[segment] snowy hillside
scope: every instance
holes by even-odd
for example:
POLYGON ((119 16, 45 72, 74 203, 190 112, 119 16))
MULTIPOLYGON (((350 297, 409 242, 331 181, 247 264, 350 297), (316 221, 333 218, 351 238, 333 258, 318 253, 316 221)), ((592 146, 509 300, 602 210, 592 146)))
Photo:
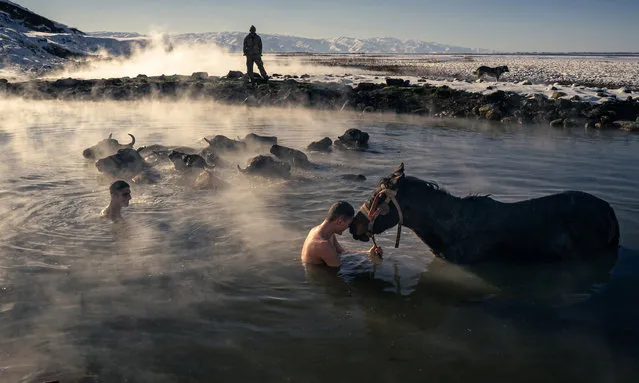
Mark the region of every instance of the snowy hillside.
MULTIPOLYGON (((490 53, 491 51, 484 49, 478 49, 446 45, 438 43, 413 40, 402 40, 391 37, 362 39, 343 37, 324 39, 315 39, 293 36, 264 34, 260 33, 264 47, 264 52, 295 52, 318 53, 451 53, 490 53)), ((243 32, 209 32, 207 33, 192 33, 172 35, 171 39, 176 43, 214 44, 233 52, 241 52, 243 40, 247 33, 243 32)), ((134 33, 102 32, 89 33, 90 36, 115 38, 130 37, 143 37, 134 33)))
MULTIPOLYGON (((133 45, 131 41, 122 41, 118 39, 88 36, 83 32, 43 17, 19 5, 7 0, 0 0, 0 70, 7 72, 29 72, 37 74, 46 72, 74 58, 81 58, 91 55, 98 55, 102 50, 109 54, 124 55, 131 53, 133 45)), ((143 40, 139 40, 135 43, 143 44, 143 40)))

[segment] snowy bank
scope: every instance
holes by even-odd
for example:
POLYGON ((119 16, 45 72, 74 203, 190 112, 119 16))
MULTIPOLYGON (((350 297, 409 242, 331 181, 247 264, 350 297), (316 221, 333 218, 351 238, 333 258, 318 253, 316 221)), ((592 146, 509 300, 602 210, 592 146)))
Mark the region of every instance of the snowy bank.
POLYGON ((190 76, 152 76, 140 75, 134 78, 90 79, 33 80, 24 82, 0 81, 0 97, 21 97, 31 99, 90 100, 134 100, 154 98, 160 99, 209 99, 224 103, 243 104, 252 107, 282 106, 355 111, 405 113, 436 117, 481 119, 505 123, 532 124, 549 124, 553 126, 609 129, 638 130, 639 102, 631 97, 621 100, 609 96, 605 102, 595 103, 571 100, 557 90, 550 97, 537 93, 529 95, 510 91, 494 90, 489 93, 470 92, 453 88, 447 85, 435 86, 428 84, 410 85, 403 79, 386 79, 384 83, 360 82, 355 86, 338 81, 328 82, 310 81, 310 76, 304 76, 304 82, 292 78, 273 80, 263 83, 249 83, 241 72, 231 72, 226 76, 211 76, 201 71, 190 76))

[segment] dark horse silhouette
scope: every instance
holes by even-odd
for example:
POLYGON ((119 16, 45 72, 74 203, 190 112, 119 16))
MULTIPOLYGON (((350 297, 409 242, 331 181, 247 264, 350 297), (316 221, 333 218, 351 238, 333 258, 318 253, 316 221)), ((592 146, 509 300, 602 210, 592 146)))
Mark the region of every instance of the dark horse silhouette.
POLYGON ((615 263, 619 244, 619 228, 616 216, 612 208, 606 201, 585 192, 569 191, 512 203, 503 203, 486 196, 470 196, 462 198, 451 195, 436 184, 405 175, 403 162, 390 176, 382 179, 371 196, 362 206, 350 226, 350 232, 355 240, 368 241, 370 236, 381 233, 399 223, 411 229, 437 256, 458 264, 474 264, 486 261, 539 262, 558 261, 588 261, 603 260, 615 263))

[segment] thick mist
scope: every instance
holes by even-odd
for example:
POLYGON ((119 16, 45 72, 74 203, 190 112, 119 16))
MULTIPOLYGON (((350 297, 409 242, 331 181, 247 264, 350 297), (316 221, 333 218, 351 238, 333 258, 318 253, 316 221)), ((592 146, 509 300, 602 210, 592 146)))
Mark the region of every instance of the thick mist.
MULTIPOLYGON (((472 351, 484 349, 486 337, 472 338, 481 331, 524 360, 539 358, 539 338, 548 340, 548 350, 556 346, 556 332, 504 319, 504 311, 493 314, 489 292, 509 300, 539 293, 563 304, 584 299, 590 285, 550 271, 530 286, 518 278, 528 272, 480 272, 434 260, 427 247, 405 228, 399 249, 394 248, 394 229, 377 237, 385 252, 385 261, 373 272, 370 262, 354 253, 369 247, 345 234, 338 239, 350 253, 340 274, 311 280, 299 263, 299 251, 307 231, 323 219, 329 206, 339 198, 358 206, 369 196, 377 182, 404 161, 407 174, 435 181, 455 195, 490 194, 504 200, 527 198, 562 189, 591 190, 611 201, 619 213, 624 238, 631 238, 639 226, 634 196, 638 186, 633 172, 635 138, 522 127, 502 128, 461 120, 446 123, 421 117, 284 108, 258 108, 223 105, 209 101, 64 102, 5 99, 0 101, 0 341, 0 381, 79 381, 78 374, 97 374, 105 381, 176 381, 176 376, 205 381, 212 376, 248 378, 258 360, 272 370, 279 362, 289 376, 288 363, 303 353, 316 359, 347 347, 371 360, 380 355, 384 361, 404 349, 406 358, 397 372, 420 369, 429 355, 461 355, 474 361, 472 351), (169 164, 157 165, 164 179, 156 185, 132 184, 132 200, 121 223, 104 222, 97 214, 109 201, 108 187, 111 181, 99 174, 93 162, 84 159, 81 151, 111 134, 122 142, 129 142, 128 132, 136 136, 136 147, 153 144, 205 147, 202 138, 219 134, 241 139, 248 133, 277 136, 280 144, 302 150, 311 142, 327 136, 334 140, 348 128, 359 128, 371 134, 371 148, 380 153, 336 152, 328 154, 306 152, 317 169, 294 171, 290 180, 249 177, 236 171, 257 151, 221 155, 231 166, 213 170, 231 186, 223 191, 196 190, 169 164), (364 174, 368 179, 358 184, 338 177, 344 173, 364 174), (512 344, 514 338, 528 340, 529 350, 512 344), (584 160, 596 158, 598 166, 584 160), (503 285, 515 287, 504 292, 503 285)), ((593 350, 593 359, 609 361, 609 350, 596 336, 583 334, 575 348, 593 350)), ((308 369, 290 372, 306 376, 308 369)))
MULTIPOLYGON (((69 63, 62 70, 56 71, 46 76, 52 78, 67 77, 83 79, 123 77, 134 77, 141 73, 148 76, 171 75, 189 75, 195 72, 205 72, 213 76, 224 76, 231 70, 246 72, 246 58, 240 53, 233 53, 212 43, 194 42, 196 43, 176 42, 161 33, 151 33, 149 43, 143 47, 135 47, 131 55, 126 57, 113 56, 104 50, 97 52, 94 58, 89 58, 80 65, 74 62, 69 63)), ((275 55, 267 54, 263 56, 266 71, 270 75, 275 73, 284 74, 344 74, 345 68, 322 66, 316 66, 303 63, 297 58, 290 56, 279 57, 275 55)), ((348 73, 360 73, 357 69, 348 68, 348 73)), ((253 66, 255 73, 259 73, 257 66, 253 66)))
MULTIPOLYGON (((15 99, 0 101, 0 146, 3 158, 0 162, 0 242, 0 289, 11 292, 0 299, 0 309, 5 317, 15 317, 18 322, 4 321, 5 338, 21 324, 31 326, 19 343, 3 343, 3 348, 13 356, 1 364, 18 376, 59 364, 82 369, 85 363, 74 339, 62 335, 70 325, 83 334, 110 318, 181 314, 181 320, 196 320, 187 307, 204 301, 223 306, 230 287, 248 283, 255 275, 298 266, 299 250, 307 229, 320 222, 331 201, 324 200, 302 225, 287 213, 296 202, 286 197, 292 184, 310 182, 314 176, 301 172, 291 181, 241 176, 235 165, 246 166, 246 161, 258 152, 245 152, 224 157, 232 166, 214 171, 231 186, 225 191, 194 190, 168 165, 158 165, 164 179, 157 185, 132 185, 132 202, 123 212, 126 221, 115 224, 98 219, 98 213, 109 201, 109 179, 100 175, 92 162, 81 157, 83 150, 112 134, 121 142, 129 142, 128 132, 136 137, 135 147, 154 144, 206 147, 202 137, 222 134, 233 139, 251 133, 279 136, 279 143, 303 150, 310 142, 328 136, 334 139, 352 124, 347 117, 298 109, 256 109, 193 101, 87 102, 31 101, 15 99), (59 349, 55 356, 38 347, 46 341, 59 349)), ((332 160, 310 156, 319 163, 332 160)), ((300 216, 304 217, 304 204, 299 204, 300 216)))

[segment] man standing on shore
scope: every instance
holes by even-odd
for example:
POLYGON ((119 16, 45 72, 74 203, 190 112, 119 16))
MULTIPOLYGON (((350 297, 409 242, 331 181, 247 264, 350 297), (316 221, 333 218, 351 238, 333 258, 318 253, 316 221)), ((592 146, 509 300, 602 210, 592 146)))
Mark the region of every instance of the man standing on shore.
POLYGON ((246 57, 247 69, 247 73, 249 81, 253 82, 253 63, 257 64, 259 70, 262 77, 265 81, 269 80, 261 58, 262 52, 262 41, 259 35, 256 34, 256 28, 252 25, 251 25, 249 34, 245 37, 243 45, 243 52, 246 57))

